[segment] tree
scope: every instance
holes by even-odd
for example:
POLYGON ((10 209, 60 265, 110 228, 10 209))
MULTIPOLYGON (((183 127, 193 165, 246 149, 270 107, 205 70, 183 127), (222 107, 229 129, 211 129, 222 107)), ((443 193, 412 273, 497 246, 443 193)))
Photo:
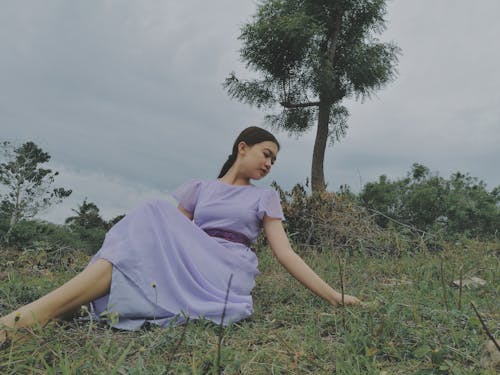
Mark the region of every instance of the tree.
POLYGON ((78 206, 78 209, 71 209, 77 215, 66 218, 65 223, 71 227, 78 227, 86 229, 91 229, 95 228, 108 229, 108 225, 106 221, 100 216, 99 209, 95 203, 91 202, 87 202, 87 198, 85 198, 82 204, 78 206))
POLYGON ((77 216, 68 217, 65 221, 65 223, 72 233, 76 234, 82 243, 82 245, 89 253, 95 253, 101 246, 107 231, 112 225, 106 221, 100 216, 99 209, 95 203, 87 202, 87 198, 85 198, 82 204, 76 209, 71 209, 77 216))
POLYGON ((19 220, 31 218, 54 203, 59 203, 73 192, 62 188, 51 188, 59 172, 54 172, 50 169, 41 168, 41 164, 47 163, 50 159, 50 155, 45 152, 34 143, 30 141, 16 147, 11 142, 6 141, 0 144, 4 160, 0 165, 0 209, 3 215, 9 217, 9 224, 5 239, 7 243, 12 230, 19 220))
POLYGON ((271 127, 284 129, 291 134, 301 134, 317 123, 317 130, 313 153, 311 173, 312 191, 325 190, 323 164, 327 141, 337 142, 346 134, 348 111, 340 102, 347 97, 366 98, 394 77, 399 48, 393 44, 379 42, 374 35, 381 32, 385 26, 384 16, 386 11, 385 0, 266 0, 261 3, 252 22, 243 26, 240 37, 243 43, 240 53, 248 68, 260 73, 263 78, 251 80, 240 80, 232 72, 223 84, 231 97, 258 107, 272 108, 280 105, 281 112, 265 116, 271 127))

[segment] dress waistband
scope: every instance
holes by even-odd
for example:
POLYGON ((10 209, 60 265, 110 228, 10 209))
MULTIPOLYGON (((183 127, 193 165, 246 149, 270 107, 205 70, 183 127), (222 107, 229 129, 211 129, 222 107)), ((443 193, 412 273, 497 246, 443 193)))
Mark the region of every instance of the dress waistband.
POLYGON ((206 233, 212 237, 222 238, 229 241, 239 243, 244 245, 250 248, 251 242, 247 236, 241 233, 225 229, 213 228, 206 228, 208 229, 203 229, 206 233))

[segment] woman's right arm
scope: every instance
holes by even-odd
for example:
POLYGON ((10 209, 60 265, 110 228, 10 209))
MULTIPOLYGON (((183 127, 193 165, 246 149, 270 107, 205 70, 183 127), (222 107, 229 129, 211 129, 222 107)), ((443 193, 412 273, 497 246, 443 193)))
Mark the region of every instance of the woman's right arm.
POLYGON ((294 277, 305 286, 318 296, 323 298, 333 305, 337 305, 343 301, 346 305, 356 304, 361 303, 357 298, 346 294, 342 298, 342 294, 334 290, 315 273, 302 259, 299 255, 295 253, 291 247, 285 231, 280 220, 271 218, 266 215, 263 222, 265 233, 272 251, 274 255, 282 266, 294 277))
POLYGON ((193 218, 193 214, 189 212, 185 209, 179 204, 177 207, 179 210, 180 211, 187 217, 188 217, 189 220, 192 220, 193 218))

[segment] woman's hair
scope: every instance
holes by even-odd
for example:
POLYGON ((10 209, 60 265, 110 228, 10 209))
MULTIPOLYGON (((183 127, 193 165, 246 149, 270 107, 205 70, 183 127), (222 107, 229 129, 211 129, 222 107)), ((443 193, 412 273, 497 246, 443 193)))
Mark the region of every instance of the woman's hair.
POLYGON ((266 141, 274 142, 278 146, 279 151, 280 145, 275 136, 268 131, 262 128, 254 126, 252 126, 243 130, 238 136, 235 141, 233 145, 232 152, 223 166, 219 174, 218 178, 223 177, 235 162, 238 154, 238 144, 243 141, 250 146, 266 141))

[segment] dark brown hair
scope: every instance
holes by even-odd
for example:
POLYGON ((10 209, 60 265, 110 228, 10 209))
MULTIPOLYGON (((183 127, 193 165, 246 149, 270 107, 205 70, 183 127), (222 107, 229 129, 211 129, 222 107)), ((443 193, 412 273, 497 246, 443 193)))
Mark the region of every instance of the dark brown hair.
POLYGON ((233 145, 232 152, 223 166, 219 174, 218 178, 223 177, 235 162, 238 154, 238 144, 243 141, 250 146, 266 141, 274 142, 278 146, 279 151, 280 145, 275 136, 268 131, 262 128, 254 126, 252 126, 243 130, 238 136, 235 141, 233 145))

